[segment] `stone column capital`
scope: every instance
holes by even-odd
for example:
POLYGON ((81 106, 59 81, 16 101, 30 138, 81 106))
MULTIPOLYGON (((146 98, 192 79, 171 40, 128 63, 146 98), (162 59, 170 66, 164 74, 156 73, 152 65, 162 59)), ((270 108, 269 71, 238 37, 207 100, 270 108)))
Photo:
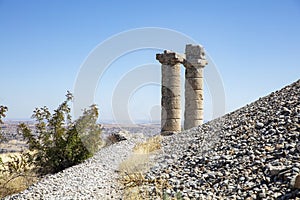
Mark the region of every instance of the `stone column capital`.
POLYGON ((166 65, 175 65, 179 63, 181 63, 181 64, 185 62, 185 60, 184 56, 181 55, 175 52, 170 51, 166 50, 165 49, 164 53, 160 54, 156 54, 156 60, 158 60, 161 64, 166 65))
POLYGON ((186 44, 185 54, 186 58, 183 64, 186 68, 193 67, 200 68, 204 68, 208 63, 206 59, 205 54, 204 48, 200 45, 196 45, 188 44, 187 46, 186 44))

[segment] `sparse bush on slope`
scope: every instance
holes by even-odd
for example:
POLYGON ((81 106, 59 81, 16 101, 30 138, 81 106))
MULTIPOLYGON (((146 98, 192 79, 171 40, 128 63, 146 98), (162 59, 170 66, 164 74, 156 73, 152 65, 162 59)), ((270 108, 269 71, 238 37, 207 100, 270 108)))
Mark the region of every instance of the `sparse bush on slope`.
MULTIPOLYGON (((25 189, 31 184, 36 181, 36 177, 31 173, 29 172, 28 167, 26 164, 27 163, 25 155, 21 157, 16 155, 14 156, 9 156, 11 160, 12 161, 5 162, 5 164, 1 157, 0 158, 0 198, 20 191, 25 189)), ((1 105, 0 108, 0 125, 4 124, 3 123, 2 118, 4 118, 8 109, 6 106, 1 105)), ((1 129, 1 125, 0 128, 0 143, 7 141, 1 129)))
POLYGON ((58 172, 66 168, 77 164, 92 156, 95 151, 97 151, 101 144, 100 136, 101 132, 101 128, 99 124, 97 124, 98 110, 94 104, 88 110, 84 110, 83 115, 76 121, 72 122, 70 114, 71 110, 68 104, 72 99, 72 96, 69 92, 66 96, 66 100, 55 110, 53 114, 50 113, 47 107, 40 108, 36 108, 32 117, 36 119, 37 123, 35 126, 35 131, 30 129, 27 125, 23 123, 19 125, 19 131, 24 137, 26 139, 29 146, 29 150, 35 152, 29 161, 34 163, 39 174, 54 173, 58 172))
MULTIPOLYGON (((6 115, 4 114, 7 112, 8 108, 6 106, 0 105, 0 125, 3 124, 2 117, 3 119, 6 115)), ((1 128, 1 125, 0 127, 0 141, 1 143, 4 138, 3 135, 1 128)), ((0 160, 1 162, 1 157, 0 160)))
MULTIPOLYGON (((97 122, 99 113, 96 105, 91 105, 90 108, 83 111, 83 115, 73 122, 71 116, 71 109, 69 105, 73 98, 72 94, 68 92, 66 96, 66 99, 52 114, 47 107, 36 108, 32 116, 37 122, 34 129, 31 129, 24 123, 19 124, 18 129, 18 133, 22 134, 28 145, 29 150, 23 152, 18 156, 12 156, 10 161, 3 163, 0 159, 0 177, 7 177, 7 181, 0 188, 6 189, 8 183, 21 176, 25 176, 29 175, 39 176, 51 173, 55 173, 80 163, 90 157, 102 146, 101 135, 101 126, 97 122)), ((1 118, 5 116, 8 107, 0 106, 0 123, 2 123, 1 118)))

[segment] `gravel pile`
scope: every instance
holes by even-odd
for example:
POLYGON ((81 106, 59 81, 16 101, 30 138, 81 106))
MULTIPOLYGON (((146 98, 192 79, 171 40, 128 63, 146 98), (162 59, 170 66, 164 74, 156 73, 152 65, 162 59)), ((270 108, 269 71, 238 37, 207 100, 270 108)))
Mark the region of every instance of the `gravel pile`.
POLYGON ((68 168, 63 171, 56 174, 50 175, 44 178, 39 182, 33 185, 26 190, 18 194, 7 197, 4 199, 20 199, 33 200, 40 199, 49 200, 94 199, 100 200, 109 199, 121 199, 121 191, 117 182, 118 174, 119 164, 130 155, 134 146, 137 142, 141 142, 145 139, 142 134, 137 134, 137 133, 128 139, 104 148, 97 152, 93 157, 78 165, 68 168))
MULTIPOLYGON (((156 164, 147 174, 147 179, 167 179, 172 187, 164 191, 170 196, 175 196, 179 191, 184 199, 296 199, 300 199, 300 79, 298 81, 255 102, 225 116, 207 123, 202 126, 188 130, 176 135, 165 137, 163 143, 163 153, 156 157, 156 164)), ((154 196, 155 192, 155 187, 150 185, 147 190, 154 196)))
MULTIPOLYGON (((153 158, 154 165, 146 175, 149 180, 161 179, 169 180, 171 187, 163 191, 170 196, 175 196, 179 191, 184 199, 300 199, 300 193, 300 79, 298 81, 288 86, 234 112, 200 126, 175 135, 164 137, 162 151, 153 158)), ((67 169, 59 173, 48 176, 21 193, 5 198, 8 199, 123 199, 121 187, 117 181, 119 164, 129 156, 135 144, 147 138, 142 134, 133 134, 129 139, 102 149, 92 158, 81 164, 67 169)), ((152 197, 157 193, 155 185, 149 184, 146 188, 152 197)))

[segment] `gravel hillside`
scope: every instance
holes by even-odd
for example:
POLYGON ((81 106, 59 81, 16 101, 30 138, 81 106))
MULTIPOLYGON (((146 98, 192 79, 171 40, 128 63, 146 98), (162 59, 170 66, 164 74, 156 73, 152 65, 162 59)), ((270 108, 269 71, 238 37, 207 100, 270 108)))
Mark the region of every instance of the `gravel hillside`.
MULTIPOLYGON (((165 191, 172 197, 178 192, 186 199, 300 199, 300 193, 300 80, 298 81, 284 88, 258 100, 236 111, 196 128, 188 130, 176 135, 165 137, 163 143, 163 149, 164 153, 157 156, 155 165, 147 175, 148 179, 162 178, 169 180, 172 188, 165 191)), ((153 195, 156 189, 153 185, 147 188, 153 195)))
POLYGON ((117 199, 121 199, 122 192, 119 188, 120 186, 117 181, 118 177, 119 164, 130 155, 135 144, 141 142, 145 139, 142 134, 137 133, 126 140, 101 149, 93 157, 78 165, 66 169, 58 173, 52 175, 48 175, 39 182, 31 186, 26 190, 20 193, 5 198, 3 199, 24 200, 35 200, 39 199, 44 200, 71 200, 76 199, 85 200, 96 199, 94 200, 117 199))
MULTIPOLYGON (((179 192, 186 199, 300 199, 300 84, 300 80, 292 84, 234 112, 200 126, 175 135, 163 137, 162 152, 154 157, 154 165, 145 177, 151 180, 160 179, 167 179, 172 187, 164 192, 172 196, 179 192)), ((7 199, 121 199, 122 192, 117 182, 119 164, 129 156, 135 144, 146 139, 141 135, 135 134, 132 138, 100 150, 94 157, 79 165, 67 169, 59 173, 46 177, 23 192, 6 198, 7 199)), ((155 196, 156 188, 152 184, 146 187, 151 196, 155 196)))

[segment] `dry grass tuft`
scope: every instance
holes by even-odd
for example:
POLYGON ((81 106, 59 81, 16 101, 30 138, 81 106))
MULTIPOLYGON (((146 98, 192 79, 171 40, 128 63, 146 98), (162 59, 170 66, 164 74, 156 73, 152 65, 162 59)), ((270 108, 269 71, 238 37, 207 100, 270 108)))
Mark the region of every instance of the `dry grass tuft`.
MULTIPOLYGON (((35 183, 39 180, 35 173, 33 171, 33 167, 26 166, 26 170, 24 171, 18 171, 11 173, 9 173, 4 165, 0 165, 0 170, 2 170, 0 174, 0 198, 20 192, 24 190, 30 186, 31 185, 35 183)), ((9 153, 1 154, 0 156, 4 164, 5 163, 12 161, 14 157, 20 158, 22 153, 18 152, 14 152, 16 153, 9 153)))
POLYGON ((131 174, 137 172, 145 171, 149 169, 150 165, 149 164, 149 159, 151 154, 161 149, 161 136, 157 136, 150 138, 142 143, 138 143, 133 149, 133 154, 127 159, 121 163, 119 168, 121 172, 126 172, 127 174, 131 174))
POLYGON ((147 154, 149 154, 161 149, 161 143, 162 137, 160 136, 156 136, 151 138, 150 138, 146 141, 142 143, 137 144, 133 149, 134 153, 147 154))
POLYGON ((121 163, 119 168, 120 170, 120 181, 124 188, 124 199, 129 200, 150 199, 150 194, 146 188, 150 185, 152 185, 154 190, 153 193, 157 194, 156 195, 155 199, 159 198, 163 199, 163 190, 170 187, 170 186, 167 180, 159 179, 150 180, 145 177, 144 173, 150 169, 151 165, 149 161, 151 155, 161 149, 161 144, 162 136, 156 136, 149 139, 142 143, 137 144, 133 149, 133 154, 127 159, 121 163))
POLYGON ((0 177, 0 198, 20 192, 24 190, 34 183, 35 183, 39 180, 38 179, 35 175, 35 174, 29 172, 25 174, 21 174, 3 175, 0 177))
POLYGON ((140 172, 148 170, 150 166, 149 163, 150 155, 148 154, 137 154, 133 153, 132 155, 121 163, 119 167, 120 172, 124 172, 124 174, 130 174, 138 172, 140 172))
POLYGON ((130 174, 123 176, 121 180, 125 188, 124 192, 123 199, 128 200, 133 200, 154 199, 163 199, 164 194, 164 190, 171 187, 167 180, 163 179, 158 179, 150 180, 145 178, 144 174, 140 172, 135 172, 137 173, 130 174), (151 185, 152 189, 151 195, 149 192, 149 185, 150 187, 151 185))

